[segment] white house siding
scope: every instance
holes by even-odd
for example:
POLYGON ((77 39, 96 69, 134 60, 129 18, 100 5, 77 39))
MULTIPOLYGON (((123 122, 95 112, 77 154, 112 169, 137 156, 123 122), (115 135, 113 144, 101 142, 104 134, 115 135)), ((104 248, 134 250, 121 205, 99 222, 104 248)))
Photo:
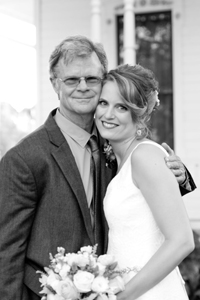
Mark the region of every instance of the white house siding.
MULTIPOLYGON (((175 151, 181 158, 191 172, 196 183, 199 188, 183 198, 191 221, 192 227, 200 229, 200 124, 200 28, 200 0, 175 0, 173 1, 168 1, 168 6, 158 6, 157 9, 168 8, 172 10, 173 35, 173 56, 174 100, 174 113, 175 151)), ((38 41, 39 89, 38 116, 38 124, 41 124, 46 118, 50 110, 58 105, 56 95, 52 88, 48 79, 48 60, 52 51, 57 44, 66 37, 70 35, 81 34, 90 37, 90 23, 91 9, 90 0, 37 0, 38 5, 37 10, 38 41)), ((115 67, 117 62, 116 25, 116 15, 122 8, 123 0, 102 0, 102 40, 109 59, 109 68, 115 67)))
POLYGON ((58 104, 56 95, 49 81, 48 66, 48 61, 50 56, 56 45, 66 37, 70 35, 75 35, 79 34, 89 36, 90 34, 90 14, 91 10, 90 5, 90 1, 86 0, 38 0, 37 3, 38 4, 37 9, 36 16, 38 31, 38 63, 39 71, 38 82, 39 98, 37 110, 38 124, 42 123, 46 118, 50 110, 59 105, 58 104))
POLYGON ((109 69, 115 68, 117 63, 117 28, 116 17, 119 12, 122 12, 122 0, 112 0, 108 1, 106 0, 102 0, 102 42, 103 44, 108 57, 109 65, 108 64, 109 69))
MULTIPOLYGON (((175 116, 175 122, 179 115, 182 114, 182 123, 178 125, 180 129, 176 135, 176 143, 179 154, 192 174, 198 187, 196 191, 184 197, 186 206, 193 226, 200 228, 200 31, 200 0, 186 0, 181 2, 183 6, 182 11, 182 25, 181 48, 181 61, 182 67, 181 86, 177 87, 182 90, 182 97, 180 105, 177 109, 175 116), (181 148, 179 148, 179 133, 182 139, 181 144, 181 148)), ((176 66, 176 61, 174 61, 174 65, 176 66)))

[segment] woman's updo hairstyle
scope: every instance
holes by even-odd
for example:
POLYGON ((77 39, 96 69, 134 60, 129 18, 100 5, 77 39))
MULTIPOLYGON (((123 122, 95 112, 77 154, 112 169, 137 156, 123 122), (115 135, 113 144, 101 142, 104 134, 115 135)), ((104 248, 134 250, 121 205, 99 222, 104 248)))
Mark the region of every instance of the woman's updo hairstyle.
POLYGON ((117 84, 122 98, 126 105, 130 108, 133 120, 137 125, 138 133, 140 130, 140 134, 137 135, 137 139, 140 139, 149 136, 150 132, 148 126, 148 122, 150 119, 152 111, 159 105, 158 92, 159 91, 158 84, 152 71, 143 67, 139 65, 132 66, 127 64, 121 65, 115 69, 108 72, 105 82, 110 81, 115 81, 117 84))

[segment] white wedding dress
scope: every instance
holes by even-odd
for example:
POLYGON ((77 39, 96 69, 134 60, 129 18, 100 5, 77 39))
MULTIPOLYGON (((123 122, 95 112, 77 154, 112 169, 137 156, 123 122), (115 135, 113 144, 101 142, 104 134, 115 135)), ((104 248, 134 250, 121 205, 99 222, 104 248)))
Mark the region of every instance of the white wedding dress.
MULTIPOLYGON (((157 225, 149 207, 145 199, 138 188, 134 184, 132 180, 131 169, 131 153, 140 145, 138 144, 132 151, 119 172, 109 184, 104 200, 104 209, 109 228, 108 253, 113 254, 118 262, 120 270, 126 267, 135 268, 139 271, 149 260, 161 245, 164 241, 164 237, 157 225)), ((137 299, 144 300, 188 300, 183 281, 177 266, 167 277, 154 287, 137 299)), ((124 276, 125 282, 128 282, 136 273, 132 271, 124 276)), ((151 141, 145 141, 144 143, 149 143, 159 147, 164 151, 165 151, 161 146, 151 141)))

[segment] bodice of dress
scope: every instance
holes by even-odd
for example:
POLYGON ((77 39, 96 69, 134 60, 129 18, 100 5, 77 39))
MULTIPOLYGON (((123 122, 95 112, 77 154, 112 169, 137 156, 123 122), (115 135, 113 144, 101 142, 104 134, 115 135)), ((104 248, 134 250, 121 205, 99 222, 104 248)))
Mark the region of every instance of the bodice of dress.
MULTIPOLYGON (((134 148, 125 162, 118 174, 113 178, 108 187, 104 200, 104 209, 109 228, 109 232, 108 253, 113 254, 118 262, 120 270, 127 267, 131 268, 135 268, 139 271, 149 260, 161 245, 165 239, 156 222, 147 202, 139 189, 135 185, 132 180, 131 155, 136 148, 134 148)), ((167 283, 166 287, 168 289, 167 285, 176 283, 177 281, 179 286, 181 282, 178 270, 174 270, 174 276, 178 279, 173 283, 174 279, 167 283)), ((162 298, 158 292, 160 298, 153 298, 159 296, 156 294, 152 295, 152 298, 150 296, 151 292, 146 293, 141 299, 167 299, 169 298, 162 298)), ((181 285, 181 296, 180 300, 188 299, 181 285)), ((137 273, 131 271, 125 278, 126 283, 129 279, 137 273)), ((160 148, 165 151, 161 146, 153 142, 149 141, 144 143, 150 143, 160 148)), ((138 147, 141 143, 135 146, 138 147)), ((170 300, 179 298, 172 298, 170 300)))

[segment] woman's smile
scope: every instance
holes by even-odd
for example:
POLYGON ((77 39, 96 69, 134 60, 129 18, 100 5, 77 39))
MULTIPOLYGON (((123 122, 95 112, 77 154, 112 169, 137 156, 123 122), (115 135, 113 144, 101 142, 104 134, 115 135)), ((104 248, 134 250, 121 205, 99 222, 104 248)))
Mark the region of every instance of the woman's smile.
POLYGON ((117 124, 104 121, 102 121, 102 123, 105 128, 110 129, 114 128, 118 126, 117 124))

